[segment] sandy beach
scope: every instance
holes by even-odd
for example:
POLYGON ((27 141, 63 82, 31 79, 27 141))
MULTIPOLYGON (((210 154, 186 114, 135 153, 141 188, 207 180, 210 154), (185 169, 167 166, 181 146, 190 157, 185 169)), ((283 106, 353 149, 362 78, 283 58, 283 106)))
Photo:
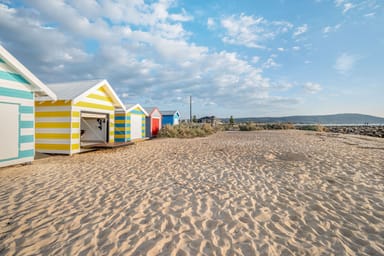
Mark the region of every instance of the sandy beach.
POLYGON ((0 168, 0 255, 384 255, 384 140, 379 138, 326 133, 290 131, 222 132, 205 138, 185 139, 159 139, 147 141, 123 148, 93 152, 71 156, 56 156, 37 160, 31 165, 0 168))

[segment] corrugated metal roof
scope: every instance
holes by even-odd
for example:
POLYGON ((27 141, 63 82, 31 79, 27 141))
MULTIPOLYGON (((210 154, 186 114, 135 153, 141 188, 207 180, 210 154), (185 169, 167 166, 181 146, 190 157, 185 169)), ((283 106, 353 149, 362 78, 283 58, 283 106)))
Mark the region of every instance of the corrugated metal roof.
POLYGON ((152 113, 152 111, 157 107, 143 107, 144 109, 148 114, 152 113))
POLYGON ((167 110, 169 111, 160 111, 162 115, 173 115, 178 111, 176 110, 169 110, 171 111, 167 110))
POLYGON ((57 96, 58 100, 72 100, 76 98, 99 83, 103 81, 104 80, 100 79, 98 80, 93 80, 79 81, 60 83, 49 84, 47 85, 57 96))
POLYGON ((126 111, 127 110, 128 110, 137 105, 138 104, 125 104, 126 111))

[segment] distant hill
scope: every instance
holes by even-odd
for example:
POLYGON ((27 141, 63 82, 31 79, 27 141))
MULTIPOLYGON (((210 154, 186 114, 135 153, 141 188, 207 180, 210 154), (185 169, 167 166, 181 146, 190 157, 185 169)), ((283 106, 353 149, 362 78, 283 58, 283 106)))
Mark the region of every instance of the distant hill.
MULTIPOLYGON (((384 118, 369 115, 359 114, 336 114, 332 115, 315 115, 297 116, 275 117, 258 117, 242 118, 238 118, 234 117, 236 123, 245 122, 271 123, 285 123, 287 122, 297 124, 333 124, 337 125, 341 124, 345 124, 362 125, 367 123, 370 124, 380 124, 384 125, 384 118)), ((221 120, 228 122, 228 118, 221 120)))

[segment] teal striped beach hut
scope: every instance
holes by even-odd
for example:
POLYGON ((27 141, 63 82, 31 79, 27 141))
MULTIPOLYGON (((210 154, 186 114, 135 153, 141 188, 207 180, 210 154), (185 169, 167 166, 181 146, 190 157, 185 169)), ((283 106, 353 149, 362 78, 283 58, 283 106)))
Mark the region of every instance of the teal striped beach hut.
POLYGON ((33 161, 35 153, 35 128, 34 107, 35 95, 48 97, 56 101, 56 95, 49 89, 35 76, 13 56, 4 48, 0 44, 0 118, 1 122, 0 129, 0 167, 33 161))
POLYGON ((139 104, 133 105, 125 105, 126 110, 120 109, 115 112, 115 142, 125 142, 135 140, 142 139, 146 137, 145 128, 146 117, 148 114, 143 107, 139 104))

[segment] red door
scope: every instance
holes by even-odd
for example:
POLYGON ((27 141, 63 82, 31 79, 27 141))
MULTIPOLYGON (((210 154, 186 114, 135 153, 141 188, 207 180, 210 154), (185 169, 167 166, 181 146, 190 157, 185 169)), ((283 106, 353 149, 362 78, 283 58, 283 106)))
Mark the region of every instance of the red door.
POLYGON ((158 134, 159 128, 160 119, 152 118, 151 121, 152 122, 151 125, 151 130, 152 136, 156 136, 158 134))

